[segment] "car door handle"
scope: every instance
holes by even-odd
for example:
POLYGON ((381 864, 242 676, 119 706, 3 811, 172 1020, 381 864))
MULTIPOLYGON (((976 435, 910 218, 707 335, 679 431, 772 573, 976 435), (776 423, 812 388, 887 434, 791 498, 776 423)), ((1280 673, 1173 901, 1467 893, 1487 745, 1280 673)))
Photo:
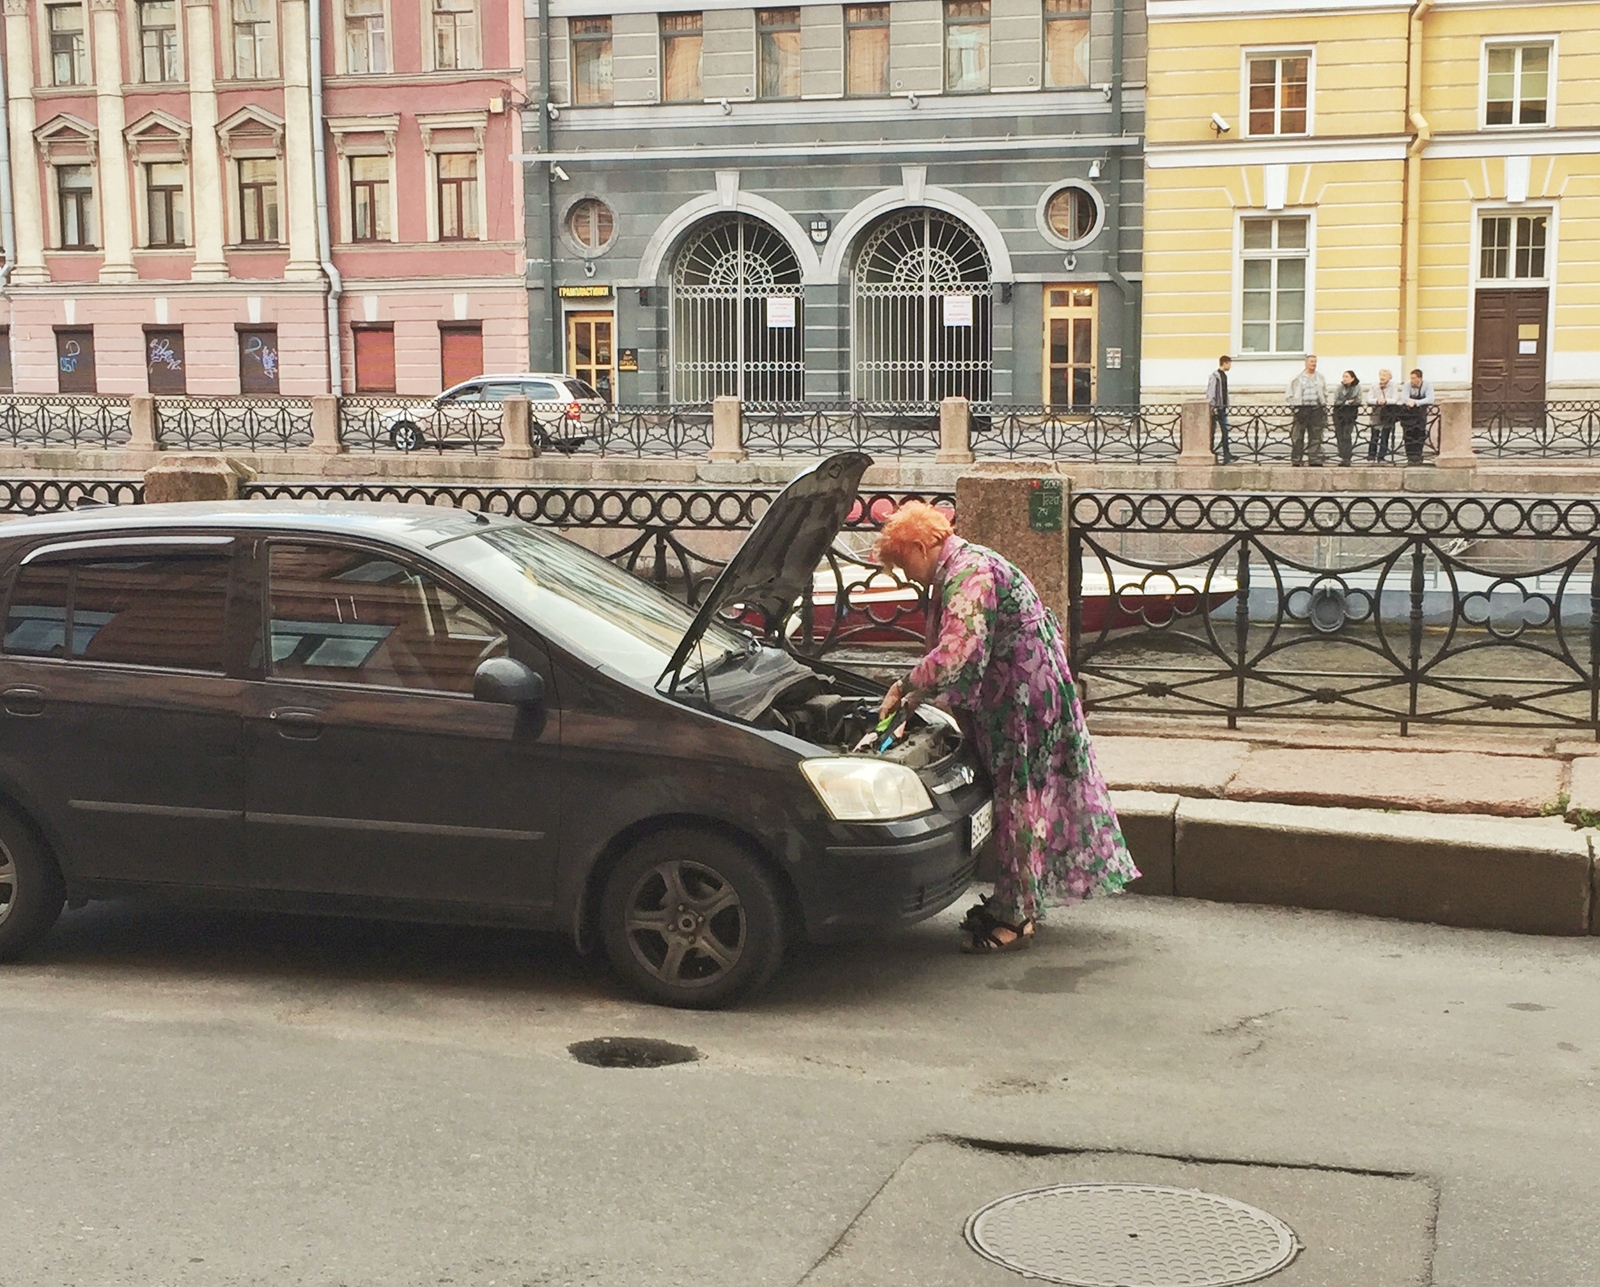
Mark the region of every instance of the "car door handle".
POLYGON ((282 737, 300 740, 313 740, 321 735, 325 723, 319 711, 300 708, 276 708, 269 713, 269 717, 282 737))
POLYGON ((41 690, 33 687, 15 686, 0 692, 0 704, 9 715, 28 717, 41 715, 45 708, 45 693, 41 690))

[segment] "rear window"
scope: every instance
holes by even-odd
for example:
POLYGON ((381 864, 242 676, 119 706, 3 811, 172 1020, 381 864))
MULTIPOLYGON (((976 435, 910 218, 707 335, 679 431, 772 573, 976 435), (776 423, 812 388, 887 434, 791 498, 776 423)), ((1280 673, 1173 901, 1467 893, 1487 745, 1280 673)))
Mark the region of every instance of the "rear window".
POLYGON ((215 672, 224 670, 224 636, 230 562, 226 556, 164 555, 31 564, 20 569, 9 601, 2 648, 7 655, 215 672))
POLYGON ((566 401, 569 395, 553 381, 530 381, 523 385, 522 392, 530 401, 536 403, 566 401))
POLYGON ((573 379, 566 383, 571 396, 579 400, 600 400, 602 395, 584 381, 573 379))

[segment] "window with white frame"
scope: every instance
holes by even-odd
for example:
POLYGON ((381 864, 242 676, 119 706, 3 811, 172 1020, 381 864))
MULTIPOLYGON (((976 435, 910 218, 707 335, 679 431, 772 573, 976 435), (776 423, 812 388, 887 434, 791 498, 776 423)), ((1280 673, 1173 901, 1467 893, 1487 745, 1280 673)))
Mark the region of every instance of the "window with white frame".
POLYGON ((1545 280, 1549 224, 1549 213, 1494 213, 1482 215, 1480 223, 1479 279, 1483 281, 1545 280))
POLYGON ((240 158, 237 162, 240 242, 248 244, 277 244, 280 240, 278 161, 276 157, 240 158))
POLYGON ((188 218, 186 184, 186 166, 181 162, 148 162, 144 166, 146 226, 146 245, 152 248, 178 248, 188 244, 188 218))
POLYGON ((47 11, 53 86, 85 85, 87 69, 84 8, 83 3, 48 4, 47 11))
POLYGON ((179 46, 177 22, 178 8, 175 0, 137 0, 142 76, 143 81, 149 83, 174 82, 180 80, 178 52, 179 46))
POLYGON ((444 241, 479 239, 478 201, 479 159, 475 153, 442 152, 436 155, 437 213, 438 239, 444 241))
POLYGON ((349 173, 350 239, 359 242, 388 241, 392 236, 390 190, 391 157, 387 155, 353 155, 348 158, 349 173))
POLYGON ((472 69, 482 66, 479 48, 479 20, 476 0, 432 0, 433 65, 436 70, 472 69))
POLYGON ((1484 121, 1487 126, 1522 126, 1551 124, 1549 108, 1553 48, 1549 42, 1515 45, 1490 44, 1485 47, 1484 121))
POLYGON ((1305 351, 1307 336, 1309 257, 1309 220, 1308 216, 1247 217, 1240 222, 1240 352, 1252 354, 1299 354, 1305 351))
POLYGON ((1311 53, 1307 50, 1250 53, 1246 59, 1246 132, 1251 137, 1303 135, 1309 133, 1309 95, 1311 53))
POLYGON ((94 170, 91 164, 70 164, 54 166, 58 206, 58 246, 63 249, 94 249, 96 229, 94 206, 94 170))
POLYGON ((277 61, 270 7, 271 0, 231 0, 233 69, 233 77, 244 80, 273 79, 277 73, 277 61))
POLYGON ((388 70, 385 0, 344 0, 344 14, 346 71, 352 74, 382 73, 388 70))

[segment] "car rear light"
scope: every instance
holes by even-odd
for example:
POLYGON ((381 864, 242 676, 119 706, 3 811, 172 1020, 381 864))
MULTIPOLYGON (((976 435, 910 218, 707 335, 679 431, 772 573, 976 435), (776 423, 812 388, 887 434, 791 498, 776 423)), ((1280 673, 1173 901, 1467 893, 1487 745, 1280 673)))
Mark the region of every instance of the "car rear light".
POLYGON ((569 405, 566 412, 566 418, 571 421, 581 420, 582 412, 581 406, 577 401, 573 401, 569 405))

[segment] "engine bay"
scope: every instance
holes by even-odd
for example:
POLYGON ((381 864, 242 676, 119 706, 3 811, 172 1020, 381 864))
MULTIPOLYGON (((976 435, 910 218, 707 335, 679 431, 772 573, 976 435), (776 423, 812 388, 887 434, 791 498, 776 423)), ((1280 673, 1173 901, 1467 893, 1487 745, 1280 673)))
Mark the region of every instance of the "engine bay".
MULTIPOLYGON (((879 698, 842 691, 828 676, 816 675, 782 693, 763 716, 761 723, 819 746, 848 753, 854 751, 860 741, 878 726, 879 698)), ((904 736, 876 757, 915 769, 935 764, 957 751, 961 735, 951 723, 937 714, 930 716, 919 709, 910 719, 904 736)))

